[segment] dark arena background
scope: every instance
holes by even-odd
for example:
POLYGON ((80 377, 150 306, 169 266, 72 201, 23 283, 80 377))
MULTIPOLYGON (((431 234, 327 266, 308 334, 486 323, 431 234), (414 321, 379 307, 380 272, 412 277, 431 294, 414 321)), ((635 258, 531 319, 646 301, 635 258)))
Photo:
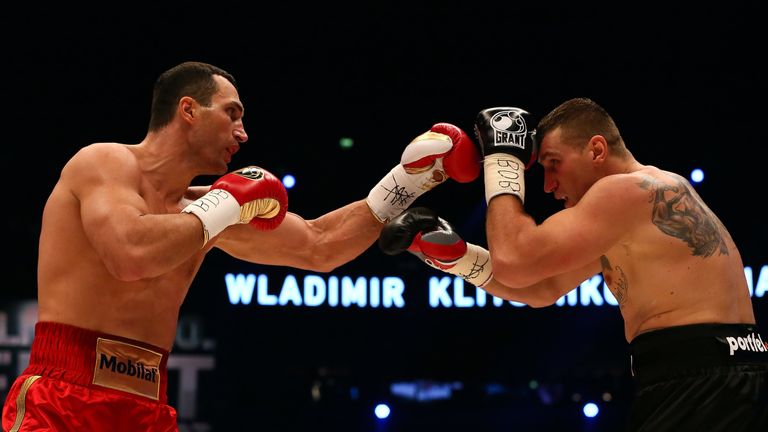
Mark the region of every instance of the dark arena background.
MULTIPOLYGON (((36 318, 37 243, 43 205, 65 162, 82 146, 103 140, 137 144, 146 134, 153 82, 163 70, 188 59, 210 62, 234 74, 239 84, 249 138, 229 168, 254 164, 295 180, 288 208, 309 220, 364 196, 395 163, 410 140, 437 122, 451 122, 470 132, 479 109, 511 104, 541 115, 570 97, 587 96, 610 111, 637 160, 688 176, 697 167, 706 175, 695 187, 726 226, 741 249, 758 323, 768 327, 768 238, 763 201, 768 141, 766 134, 766 10, 763 2, 729 2, 716 8, 644 3, 613 9, 576 2, 538 7, 520 2, 467 2, 462 6, 435 3, 371 1, 352 4, 233 2, 142 5, 126 3, 90 7, 15 5, 1 15, 4 173, 3 230, 6 247, 0 291, 0 401, 26 361, 36 318)), ((411 255, 387 256, 374 245, 357 259, 328 273, 246 264, 216 250, 209 254, 182 307, 176 343, 170 358, 169 395, 183 431, 617 431, 623 428, 631 398, 629 363, 620 312, 597 274, 552 306, 540 309, 500 301, 430 268, 411 255)), ((416 201, 437 210, 469 241, 484 245, 485 201, 482 179, 466 184, 447 182, 416 201)), ((526 207, 539 222, 561 206, 543 191, 540 166, 528 171, 526 207)), ((201 177, 195 184, 208 184, 214 179, 201 177)))

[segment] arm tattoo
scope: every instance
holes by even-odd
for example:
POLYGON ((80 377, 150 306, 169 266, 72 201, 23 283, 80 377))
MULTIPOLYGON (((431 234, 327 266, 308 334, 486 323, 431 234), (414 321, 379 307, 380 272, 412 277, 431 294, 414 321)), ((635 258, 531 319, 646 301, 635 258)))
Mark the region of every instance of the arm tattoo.
POLYGON ((717 252, 722 255, 728 255, 729 251, 723 236, 724 229, 715 215, 703 204, 698 196, 689 189, 682 179, 677 179, 677 183, 673 185, 666 184, 649 177, 637 184, 642 188, 651 192, 649 202, 653 202, 652 222, 665 234, 678 238, 687 243, 694 256, 708 257, 717 252))
POLYGON ((603 278, 619 304, 619 307, 623 309, 628 299, 628 280, 626 275, 620 266, 615 266, 615 271, 607 257, 603 254, 600 259, 602 270, 603 278))

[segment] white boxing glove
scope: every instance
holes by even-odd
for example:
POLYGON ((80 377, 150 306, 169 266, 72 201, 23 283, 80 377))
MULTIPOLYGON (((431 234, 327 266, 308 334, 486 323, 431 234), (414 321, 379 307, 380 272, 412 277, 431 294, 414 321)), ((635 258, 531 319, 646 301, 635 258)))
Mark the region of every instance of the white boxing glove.
POLYGON ((465 132, 458 127, 448 123, 436 123, 431 129, 412 140, 402 153, 401 161, 371 189, 366 201, 375 217, 383 223, 402 213, 422 194, 451 178, 461 183, 467 183, 476 179, 479 175, 481 157, 477 148, 465 132))

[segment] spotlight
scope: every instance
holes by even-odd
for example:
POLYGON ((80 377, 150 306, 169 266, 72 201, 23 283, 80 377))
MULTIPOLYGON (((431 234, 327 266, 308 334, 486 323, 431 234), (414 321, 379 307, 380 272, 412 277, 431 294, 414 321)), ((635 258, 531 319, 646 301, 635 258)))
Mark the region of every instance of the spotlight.
POLYGON ((389 406, 383 403, 381 403, 375 406, 374 412, 377 418, 381 419, 385 419, 389 417, 391 411, 389 406))
POLYGON ((593 418, 596 417, 599 412, 599 408, 598 407, 595 403, 589 402, 584 405, 583 410, 584 415, 589 418, 593 418))
POLYGON ((283 177, 282 182, 286 188, 287 189, 291 189, 294 185, 295 187, 296 180, 294 176, 289 174, 288 174, 283 177))
POLYGON ((704 179, 704 173, 702 169, 697 168, 693 170, 692 170, 690 175, 690 179, 695 183, 701 183, 704 179))

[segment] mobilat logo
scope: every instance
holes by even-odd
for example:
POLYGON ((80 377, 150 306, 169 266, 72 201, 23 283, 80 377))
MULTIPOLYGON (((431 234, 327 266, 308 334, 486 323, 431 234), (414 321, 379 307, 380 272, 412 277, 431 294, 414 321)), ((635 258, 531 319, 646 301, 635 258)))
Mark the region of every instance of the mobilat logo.
POLYGON ((108 356, 102 353, 100 357, 99 365, 99 369, 108 369, 115 373, 149 381, 155 383, 157 382, 158 371, 157 368, 151 367, 145 367, 143 363, 139 362, 134 364, 130 359, 126 362, 119 361, 116 356, 108 356))
MULTIPOLYGON (((506 300, 493 296, 457 277, 447 276, 430 276, 426 286, 407 285, 403 278, 395 276, 378 277, 324 276, 311 274, 303 276, 287 275, 283 277, 271 277, 266 274, 237 274, 229 273, 224 276, 229 301, 233 305, 248 305, 253 303, 262 306, 326 307, 339 308, 405 308, 410 297, 411 303, 426 304, 431 308, 525 307, 525 304, 506 300)), ((617 306, 618 302, 605 284, 601 274, 596 274, 556 301, 555 305, 568 307, 583 306, 617 306)), ((745 267, 745 274, 750 294, 753 298, 763 298, 768 292, 768 265, 763 265, 756 280, 751 267, 745 267)))

